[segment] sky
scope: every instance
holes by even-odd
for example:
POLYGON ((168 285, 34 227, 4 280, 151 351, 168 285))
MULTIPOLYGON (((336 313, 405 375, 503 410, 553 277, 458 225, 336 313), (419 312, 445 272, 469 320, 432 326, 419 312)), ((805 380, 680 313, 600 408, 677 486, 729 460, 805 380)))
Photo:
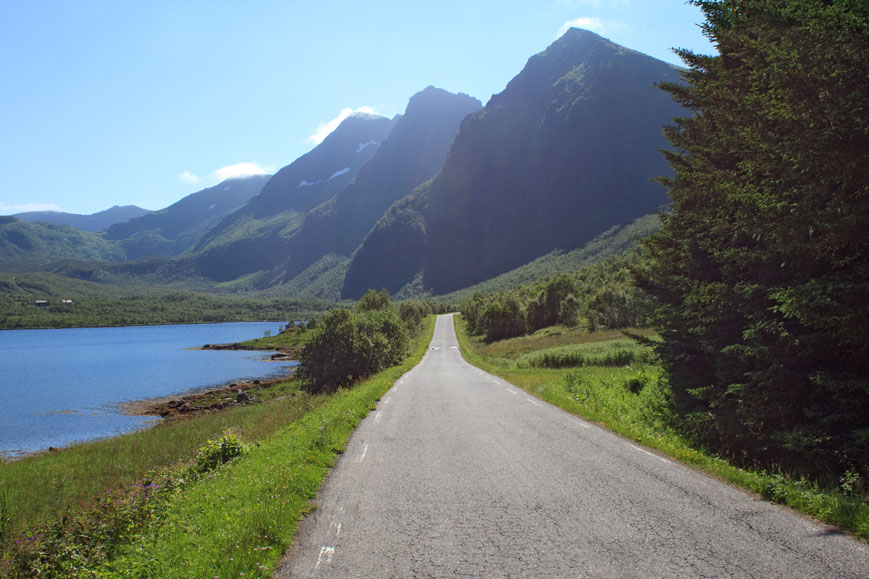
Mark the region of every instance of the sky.
POLYGON ((89 214, 117 205, 135 205, 155 211, 228 177, 275 172, 313 148, 347 115, 360 110, 390 117, 403 112, 410 96, 430 85, 472 95, 485 103, 521 71, 529 57, 542 51, 571 25, 592 30, 616 43, 677 65, 681 63, 670 49, 677 47, 711 55, 715 50, 700 31, 701 10, 680 0, 282 0, 154 0, 133 2, 110 0, 0 0, 0 215, 44 209, 89 214))

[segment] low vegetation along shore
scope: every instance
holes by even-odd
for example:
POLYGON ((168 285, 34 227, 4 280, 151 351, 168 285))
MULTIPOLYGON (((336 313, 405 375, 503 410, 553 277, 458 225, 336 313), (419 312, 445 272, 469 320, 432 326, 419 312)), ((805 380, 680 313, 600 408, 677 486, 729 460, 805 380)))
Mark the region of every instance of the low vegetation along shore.
MULTIPOLYGON (((266 401, 280 397, 293 395, 298 388, 292 381, 292 373, 275 378, 238 381, 184 395, 173 396, 129 402, 123 405, 123 410, 129 414, 158 416, 168 418, 206 412, 218 411, 234 406, 266 401)), ((276 335, 237 343, 205 345, 201 349, 208 350, 235 350, 274 351, 270 358, 275 361, 298 360, 301 347, 307 340, 308 335, 306 326, 291 327, 276 335)))
POLYGON ((72 447, 0 465, 0 537, 3 545, 0 576, 105 577, 231 576, 268 577, 294 535, 296 526, 353 429, 395 381, 421 359, 434 328, 434 316, 413 331, 413 344, 403 362, 378 373, 348 389, 340 388, 327 394, 309 393, 298 379, 280 381, 258 391, 258 403, 236 405, 217 412, 204 412, 162 423, 152 429, 72 447))
POLYGON ((833 481, 819 481, 782 471, 740 468, 693 442, 674 428, 670 395, 652 348, 657 338, 651 329, 632 329, 589 332, 586 328, 548 327, 528 335, 500 340, 486 341, 483 336, 470 336, 466 321, 457 317, 456 329, 463 355, 471 363, 508 381, 534 395, 567 411, 596 422, 619 434, 662 452, 730 483, 754 492, 772 501, 784 504, 826 523, 838 526, 863 539, 869 539, 869 497, 858 476, 845 476, 833 481))

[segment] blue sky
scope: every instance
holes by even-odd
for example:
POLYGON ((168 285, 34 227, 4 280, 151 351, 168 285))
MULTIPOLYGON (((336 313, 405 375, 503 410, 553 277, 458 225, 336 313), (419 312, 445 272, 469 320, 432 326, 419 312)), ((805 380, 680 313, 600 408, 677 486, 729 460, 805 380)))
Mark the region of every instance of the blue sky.
POLYGON ((389 116, 402 113, 410 96, 429 85, 472 95, 485 103, 520 71, 530 56, 543 50, 570 24, 590 29, 615 42, 672 63, 680 63, 670 49, 677 46, 709 54, 714 50, 699 30, 701 11, 681 0, 444 0, 193 1, 0 0, 0 214, 47 209, 89 214, 116 205, 133 204, 157 210, 226 177, 278 170, 312 148, 342 114, 361 109, 389 116))

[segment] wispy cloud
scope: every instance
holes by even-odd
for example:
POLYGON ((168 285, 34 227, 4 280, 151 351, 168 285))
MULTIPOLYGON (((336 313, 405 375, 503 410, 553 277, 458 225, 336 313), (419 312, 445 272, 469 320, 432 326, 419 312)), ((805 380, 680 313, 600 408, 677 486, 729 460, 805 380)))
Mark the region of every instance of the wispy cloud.
POLYGON ((260 165, 259 163, 251 161, 238 163, 220 168, 212 172, 205 177, 201 177, 189 171, 184 171, 178 175, 179 180, 194 185, 198 185, 211 186, 227 179, 245 177, 257 175, 271 174, 277 171, 275 167, 268 165, 260 165))
POLYGON ((202 181, 200 177, 188 171, 185 171, 178 175, 178 177, 181 181, 192 184, 198 184, 202 181))
POLYGON ((565 22, 559 29, 555 38, 559 38, 572 27, 587 29, 600 34, 607 34, 621 29, 625 26, 623 22, 612 20, 603 20, 597 17, 581 17, 565 22))
POLYGON ((51 203, 29 203, 8 205, 0 200, 0 214, 4 214, 6 215, 18 213, 40 211, 63 211, 57 204, 51 203))
POLYGON ((212 174, 219 182, 227 179, 274 173, 276 167, 268 166, 262 166, 255 162, 243 162, 220 168, 212 174))
POLYGON ((370 106, 363 106, 356 109, 346 108, 342 109, 338 116, 327 122, 320 124, 314 132, 304 141, 317 145, 321 143, 324 139, 340 125, 340 123, 350 116, 356 113, 360 113, 377 114, 374 108, 370 106))

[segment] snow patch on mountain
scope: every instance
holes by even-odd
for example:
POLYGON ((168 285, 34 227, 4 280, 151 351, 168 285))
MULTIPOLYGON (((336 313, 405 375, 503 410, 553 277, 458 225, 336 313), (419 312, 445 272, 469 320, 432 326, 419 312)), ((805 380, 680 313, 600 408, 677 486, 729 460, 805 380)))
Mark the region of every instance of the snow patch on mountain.
POLYGON ((359 143, 358 147, 357 148, 356 153, 358 153, 365 149, 367 147, 371 145, 377 145, 381 142, 379 141, 374 140, 364 143, 359 143))

